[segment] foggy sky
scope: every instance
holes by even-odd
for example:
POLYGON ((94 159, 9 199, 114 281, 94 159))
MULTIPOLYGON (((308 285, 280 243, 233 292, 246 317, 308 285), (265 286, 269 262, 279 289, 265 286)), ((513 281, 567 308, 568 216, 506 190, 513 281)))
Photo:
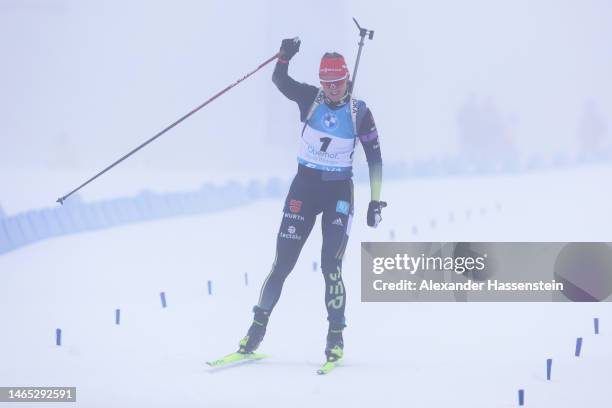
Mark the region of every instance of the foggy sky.
MULTIPOLYGON (((612 48, 612 5, 606 1, 522 1, 342 2, 313 1, 290 7, 285 2, 207 1, 121 1, 0 0, 0 47, 4 55, 0 67, 0 162, 2 167, 25 166, 96 170, 133 148, 276 53, 282 38, 301 36, 301 50, 291 62, 290 73, 295 79, 317 85, 318 60, 325 51, 336 50, 345 55, 352 71, 359 37, 350 17, 355 16, 363 26, 376 30, 374 40, 366 42, 360 65, 356 92, 372 109, 381 137, 383 156, 386 161, 451 156, 463 150, 458 114, 470 99, 493 105, 506 137, 520 154, 574 152, 579 148, 578 134, 583 127, 585 106, 594 106, 604 130, 602 143, 610 146, 612 109, 612 48)), ((283 97, 271 83, 272 63, 124 164, 136 168, 250 171, 254 169, 283 172, 294 169, 300 127, 297 106, 283 97)))

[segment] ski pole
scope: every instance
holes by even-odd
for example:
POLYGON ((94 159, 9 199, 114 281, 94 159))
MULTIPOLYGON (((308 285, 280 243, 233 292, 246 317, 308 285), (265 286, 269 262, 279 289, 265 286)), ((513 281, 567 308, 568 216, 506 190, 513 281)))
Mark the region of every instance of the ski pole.
POLYGON ((177 120, 146 141, 122 157, 76 188, 65 195, 57 199, 57 202, 63 205, 64 201, 73 194, 103 174, 141 149, 189 117, 232 88, 258 71, 266 65, 278 57, 280 53, 277 53, 262 63, 254 70, 242 77, 232 84, 229 85, 206 101, 177 120))
POLYGON ((358 52, 354 69, 352 80, 350 84, 349 94, 351 94, 354 88, 354 83, 355 85, 356 79, 357 71, 361 55, 363 44, 364 46, 364 39, 367 35, 370 40, 373 40, 374 31, 365 29, 360 26, 354 17, 353 20, 359 29, 360 41, 358 44, 359 45, 358 52))

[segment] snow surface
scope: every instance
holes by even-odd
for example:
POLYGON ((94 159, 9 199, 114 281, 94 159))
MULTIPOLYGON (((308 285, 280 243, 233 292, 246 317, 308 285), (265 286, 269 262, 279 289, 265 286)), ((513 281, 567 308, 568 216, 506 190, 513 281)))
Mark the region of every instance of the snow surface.
POLYGON ((322 361, 326 329, 322 276, 311 267, 319 257, 321 240, 320 225, 315 226, 271 319, 268 334, 260 350, 274 356, 268 360, 213 372, 203 363, 233 351, 250 324, 252 307, 272 262, 276 231, 280 222, 282 200, 267 200, 217 214, 175 218, 47 240, 0 256, 0 320, 4 324, 0 338, 1 386, 77 386, 79 407, 326 407, 330 406, 441 407, 516 407, 518 388, 526 389, 526 407, 605 407, 611 375, 612 345, 609 328, 612 317, 609 304, 533 303, 360 303, 359 242, 388 240, 392 229, 397 241, 609 241, 612 219, 609 209, 609 193, 601 184, 612 177, 612 167, 592 167, 522 176, 412 180, 385 183, 383 197, 390 202, 379 230, 365 227, 365 210, 369 195, 366 185, 356 186, 357 209, 343 268, 348 295, 345 364, 328 376, 316 376, 315 370, 322 361), (575 338, 584 337, 582 357, 573 357, 575 338), (553 380, 545 380, 545 359, 553 358, 553 380), (55 328, 63 329, 63 346, 55 346, 55 328), (593 335, 593 317, 600 317, 601 335, 593 335), (161 308, 159 292, 166 291, 168 308, 161 308), (114 309, 121 308, 121 325, 114 325, 114 309), (207 294, 207 280, 213 281, 213 296, 207 294))

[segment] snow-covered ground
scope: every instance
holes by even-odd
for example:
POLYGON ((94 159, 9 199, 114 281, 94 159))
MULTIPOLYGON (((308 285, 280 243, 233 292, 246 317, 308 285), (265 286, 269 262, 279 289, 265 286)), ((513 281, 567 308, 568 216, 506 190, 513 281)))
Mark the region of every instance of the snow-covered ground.
POLYGON ((379 230, 365 227, 365 211, 369 195, 366 185, 356 186, 357 208, 343 270, 348 295, 345 364, 329 376, 317 376, 314 371, 322 361, 326 329, 322 276, 311 267, 320 253, 321 231, 317 223, 296 267, 286 283, 261 350, 274 356, 268 360, 231 369, 212 371, 203 363, 232 351, 249 326, 260 285, 272 264, 276 230, 280 222, 282 200, 268 200, 216 214, 168 219, 46 240, 0 256, 0 322, 0 386, 77 386, 77 407, 326 407, 330 406, 441 407, 509 407, 517 405, 517 389, 525 388, 527 407, 604 407, 609 401, 609 384, 612 373, 611 311, 608 304, 541 303, 360 303, 359 245, 361 241, 386 241, 392 231, 398 241, 610 241, 612 218, 605 181, 612 179, 612 167, 599 167, 504 177, 426 179, 384 183, 383 198, 390 202, 379 230), (575 338, 584 337, 582 357, 573 357, 575 338), (553 358, 553 380, 545 380, 545 359, 553 358), (63 346, 55 346, 55 328, 63 329, 63 346), (600 318, 601 335, 593 335, 592 318, 600 318), (159 293, 166 292, 168 308, 161 308, 159 293), (115 325, 114 309, 121 308, 121 325, 115 325), (212 296, 207 293, 207 280, 212 280, 212 296))

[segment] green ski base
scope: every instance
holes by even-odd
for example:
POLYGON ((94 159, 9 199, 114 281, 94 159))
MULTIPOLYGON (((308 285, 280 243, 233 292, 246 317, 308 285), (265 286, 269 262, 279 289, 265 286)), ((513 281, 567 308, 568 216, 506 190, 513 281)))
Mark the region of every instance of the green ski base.
POLYGON ((241 353, 235 352, 213 361, 207 361, 206 364, 211 367, 214 368, 225 366, 243 361, 255 361, 270 357, 269 355, 256 353, 241 353))
POLYGON ((332 371, 339 365, 340 361, 341 360, 336 360, 338 361, 329 361, 324 364, 317 370, 317 374, 322 375, 328 374, 328 373, 332 371))

